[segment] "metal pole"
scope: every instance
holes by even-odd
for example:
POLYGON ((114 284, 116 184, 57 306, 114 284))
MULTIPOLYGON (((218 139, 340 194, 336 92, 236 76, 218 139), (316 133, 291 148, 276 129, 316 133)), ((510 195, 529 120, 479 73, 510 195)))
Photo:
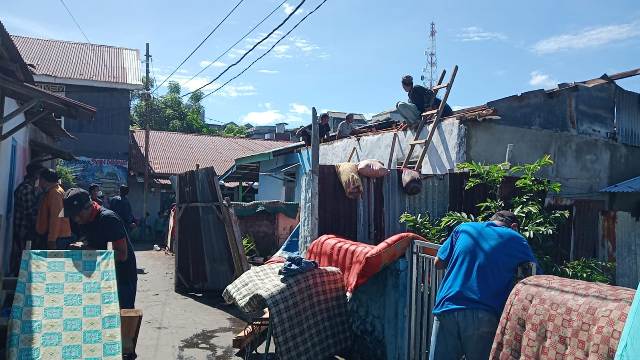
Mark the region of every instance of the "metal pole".
POLYGON ((310 233, 311 237, 310 241, 314 241, 318 236, 318 223, 319 219, 318 208, 318 201, 319 165, 319 126, 316 108, 312 107, 312 119, 311 154, 311 229, 310 233))
POLYGON ((149 117, 150 87, 150 64, 149 43, 146 43, 145 61, 146 65, 145 80, 145 138, 144 150, 145 162, 143 206, 143 217, 145 217, 145 223, 142 232, 142 236, 143 242, 146 241, 146 227, 149 220, 146 215, 147 213, 147 197, 149 178, 149 143, 150 121, 149 117))

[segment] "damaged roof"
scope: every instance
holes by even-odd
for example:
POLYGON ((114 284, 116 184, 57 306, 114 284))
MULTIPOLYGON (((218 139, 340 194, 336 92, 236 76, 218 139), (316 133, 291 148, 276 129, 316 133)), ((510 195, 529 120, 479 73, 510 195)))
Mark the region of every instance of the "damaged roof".
POLYGON ((640 176, 633 178, 617 184, 612 185, 599 191, 606 192, 612 193, 619 192, 629 193, 636 192, 640 192, 640 176))

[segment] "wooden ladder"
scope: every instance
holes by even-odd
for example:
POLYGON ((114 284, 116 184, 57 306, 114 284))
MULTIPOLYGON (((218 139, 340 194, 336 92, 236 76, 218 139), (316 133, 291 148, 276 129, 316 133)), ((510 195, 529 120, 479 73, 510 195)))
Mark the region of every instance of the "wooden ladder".
POLYGON ((421 114, 421 119, 417 128, 414 139, 409 143, 410 147, 407 155, 402 165, 402 168, 408 168, 410 165, 411 158, 415 150, 416 145, 424 145, 417 162, 413 166, 413 170, 420 171, 423 161, 441 118, 444 110, 454 81, 459 67, 455 65, 449 80, 447 83, 443 83, 446 72, 446 70, 443 70, 436 85, 431 88, 433 96, 429 105, 429 109, 432 107, 439 89, 447 89, 438 108, 434 110, 429 110, 425 112, 421 114), (420 139, 420 135, 427 121, 433 120, 429 133, 426 139, 420 139))

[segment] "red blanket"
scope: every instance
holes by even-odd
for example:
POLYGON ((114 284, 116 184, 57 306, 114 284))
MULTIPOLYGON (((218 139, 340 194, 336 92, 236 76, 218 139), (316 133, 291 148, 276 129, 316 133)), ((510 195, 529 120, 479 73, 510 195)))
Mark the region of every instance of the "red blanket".
POLYGON ((322 236, 312 243, 306 253, 306 258, 318 262, 320 267, 338 267, 344 275, 345 286, 348 293, 352 293, 355 289, 381 270, 386 266, 404 255, 412 240, 420 240, 425 241, 422 237, 411 233, 401 233, 387 239, 376 246, 352 241, 329 235, 322 236))
POLYGON ((490 358, 503 360, 512 359, 613 359, 635 292, 630 289, 550 276, 534 276, 521 281, 515 286, 508 299, 499 323, 490 358))

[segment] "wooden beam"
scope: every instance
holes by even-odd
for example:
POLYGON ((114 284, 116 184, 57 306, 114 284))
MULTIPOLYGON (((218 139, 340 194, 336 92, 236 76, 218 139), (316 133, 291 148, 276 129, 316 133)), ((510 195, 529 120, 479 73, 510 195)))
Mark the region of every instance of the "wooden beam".
POLYGON ((640 68, 636 69, 614 74, 607 76, 612 80, 618 80, 638 75, 640 75, 640 68))
POLYGON ((14 134, 24 128, 31 123, 32 123, 51 114, 49 111, 44 111, 39 114, 29 119, 26 119, 25 121, 14 127, 5 133, 0 137, 0 142, 1 142, 12 136, 14 134))
POLYGON ((15 110, 5 116, 2 117, 2 124, 6 123, 17 116, 18 116, 23 113, 32 108, 40 103, 41 99, 37 98, 33 99, 19 107, 15 110))

